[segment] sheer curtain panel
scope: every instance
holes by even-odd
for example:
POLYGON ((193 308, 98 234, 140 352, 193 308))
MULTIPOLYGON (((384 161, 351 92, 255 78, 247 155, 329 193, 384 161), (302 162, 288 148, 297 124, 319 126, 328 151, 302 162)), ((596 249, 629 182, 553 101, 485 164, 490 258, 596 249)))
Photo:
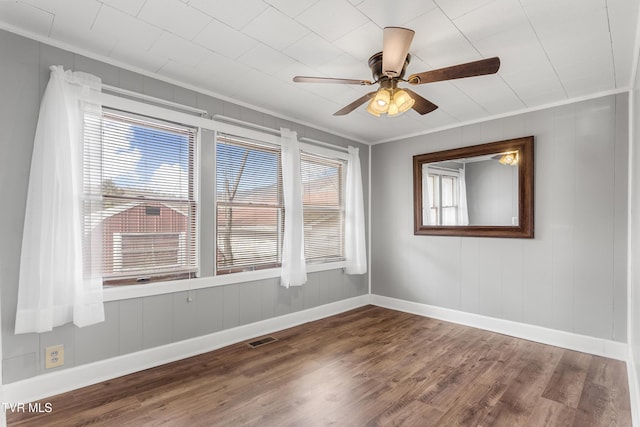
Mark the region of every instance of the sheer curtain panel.
POLYGON ((462 169, 460 169, 459 180, 459 206, 458 221, 458 225, 469 225, 468 207, 467 202, 466 179, 466 172, 465 174, 466 167, 464 163, 462 169))
MULTIPOLYGON (((85 73, 66 71, 60 66, 51 66, 51 74, 41 104, 34 142, 27 198, 21 257, 15 333, 42 332, 49 331, 54 327, 71 322, 80 327, 103 321, 102 278, 91 273, 91 261, 83 258, 83 223, 88 201, 84 196, 88 185, 95 185, 94 178, 83 176, 83 160, 89 151, 96 149, 91 142, 99 138, 101 108, 100 101, 101 79, 85 73)), ((99 259, 100 244, 93 241, 91 257, 99 259)))
POLYGON ((434 191, 433 184, 433 180, 431 176, 430 171, 428 167, 423 166, 422 181, 423 199, 422 203, 423 207, 423 218, 422 220, 424 225, 435 225, 436 223, 432 210, 433 203, 432 205, 434 191))
POLYGON ((306 264, 304 253, 304 238, 303 205, 302 197, 303 191, 301 176, 300 147, 296 133, 285 128, 281 128, 281 148, 284 209, 285 214, 281 266, 281 285, 286 287, 303 285, 307 281, 306 264))
POLYGON ((345 270, 347 274, 363 274, 367 272, 365 229, 364 207, 362 181, 360 161, 358 148, 350 146, 348 148, 348 160, 346 177, 345 202, 345 250, 346 266, 345 270))

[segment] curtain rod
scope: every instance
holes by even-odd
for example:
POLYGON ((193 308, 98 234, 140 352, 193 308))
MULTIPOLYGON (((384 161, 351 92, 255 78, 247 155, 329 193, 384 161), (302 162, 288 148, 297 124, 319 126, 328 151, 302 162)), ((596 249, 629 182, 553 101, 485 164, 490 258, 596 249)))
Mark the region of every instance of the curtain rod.
POLYGON ((256 124, 218 114, 216 114, 211 117, 215 120, 239 125, 243 127, 252 128, 256 130, 260 130, 269 133, 277 135, 281 135, 281 132, 279 130, 256 124))
POLYGON ((321 141, 306 137, 300 137, 299 140, 305 142, 327 147, 333 149, 348 152, 348 149, 345 147, 321 141))
POLYGON ((153 103, 170 107, 199 115, 203 117, 207 116, 207 111, 186 105, 143 94, 125 89, 104 84, 102 84, 102 89, 106 91, 119 94, 153 103))
MULTIPOLYGON (((217 114, 213 115, 213 119, 239 125, 245 127, 251 128, 259 130, 277 135, 281 135, 281 132, 279 130, 260 125, 234 118, 225 116, 223 115, 217 114)), ((344 147, 306 137, 299 137, 297 140, 327 147, 329 148, 346 152, 349 150, 344 147)))

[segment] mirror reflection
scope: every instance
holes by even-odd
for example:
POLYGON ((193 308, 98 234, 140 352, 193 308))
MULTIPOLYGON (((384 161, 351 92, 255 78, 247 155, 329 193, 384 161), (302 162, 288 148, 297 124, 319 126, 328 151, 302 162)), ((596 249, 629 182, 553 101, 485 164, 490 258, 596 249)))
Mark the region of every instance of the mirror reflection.
POLYGON ((479 236, 486 237, 533 237, 533 136, 419 155, 414 156, 414 234, 479 236))
POLYGON ((464 158, 448 161, 426 163, 422 165, 423 190, 423 212, 422 221, 423 225, 441 226, 470 225, 519 226, 518 207, 518 151, 488 155, 464 158))

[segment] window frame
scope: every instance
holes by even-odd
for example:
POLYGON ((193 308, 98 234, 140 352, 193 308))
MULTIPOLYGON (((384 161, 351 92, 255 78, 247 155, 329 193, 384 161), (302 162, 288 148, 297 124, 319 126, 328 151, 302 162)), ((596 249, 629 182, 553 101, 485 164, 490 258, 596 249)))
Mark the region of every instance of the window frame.
MULTIPOLYGON (((196 157, 197 181, 202 178, 203 166, 202 150, 204 145, 209 143, 204 140, 203 133, 210 132, 213 136, 213 144, 217 132, 237 135, 245 138, 263 141, 270 144, 281 145, 279 136, 274 134, 278 132, 275 128, 273 133, 267 133, 228 123, 214 120, 114 95, 102 93, 102 102, 105 107, 132 113, 185 124, 199 128, 199 137, 195 153, 196 157)), ((124 286, 103 286, 103 296, 105 302, 188 291, 251 281, 276 278, 280 277, 280 267, 267 269, 239 272, 231 274, 204 276, 187 279, 172 280, 124 286)), ((331 158, 336 158, 348 161, 349 157, 346 151, 300 141, 300 150, 331 158)), ((197 218, 196 231, 199 241, 203 224, 203 211, 207 203, 202 183, 196 183, 198 194, 197 218)), ((307 272, 310 273, 345 268, 347 261, 338 261, 323 263, 307 263, 307 272)), ((198 243, 198 268, 202 271, 202 260, 207 254, 198 243)), ((215 249, 210 252, 213 258, 215 249)))

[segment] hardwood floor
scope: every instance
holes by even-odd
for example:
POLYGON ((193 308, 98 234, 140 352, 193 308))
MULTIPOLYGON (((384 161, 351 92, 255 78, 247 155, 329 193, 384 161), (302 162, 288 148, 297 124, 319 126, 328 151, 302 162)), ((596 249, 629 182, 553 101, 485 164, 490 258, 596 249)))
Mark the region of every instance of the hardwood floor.
POLYGON ((257 425, 263 426, 386 425, 427 426, 631 426, 631 419, 626 367, 622 362, 373 306, 362 308, 272 334, 278 340, 254 349, 243 343, 46 399, 53 409, 50 413, 7 413, 8 426, 36 425, 41 426, 111 425, 220 426, 257 425))

